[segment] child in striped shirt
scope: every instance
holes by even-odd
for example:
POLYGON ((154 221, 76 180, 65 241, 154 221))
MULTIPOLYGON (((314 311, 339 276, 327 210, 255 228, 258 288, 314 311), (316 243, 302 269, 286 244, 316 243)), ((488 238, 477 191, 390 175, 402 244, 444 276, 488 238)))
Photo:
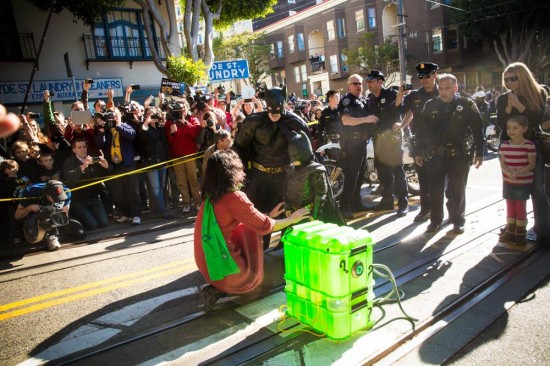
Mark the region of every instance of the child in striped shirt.
POLYGON ((533 170, 535 166, 536 156, 535 144, 527 139, 523 136, 528 129, 528 121, 526 117, 521 115, 516 116, 511 116, 507 121, 507 133, 510 138, 508 141, 503 141, 499 149, 499 157, 503 178, 503 196, 506 200, 507 210, 507 223, 505 231, 499 236, 500 242, 512 243, 522 246, 526 245, 526 227, 527 223, 526 202, 529 198, 532 186, 534 174, 533 170))

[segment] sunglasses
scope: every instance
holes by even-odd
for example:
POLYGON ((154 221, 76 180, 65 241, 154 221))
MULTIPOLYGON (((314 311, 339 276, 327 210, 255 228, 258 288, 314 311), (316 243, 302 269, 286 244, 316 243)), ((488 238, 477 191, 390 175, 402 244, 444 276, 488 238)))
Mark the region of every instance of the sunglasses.
POLYGON ((418 75, 418 79, 426 79, 431 78, 432 74, 428 74, 430 75, 418 75))
POLYGON ((504 78, 504 82, 506 83, 510 82, 514 82, 518 81, 518 77, 516 76, 510 76, 512 77, 504 78))
POLYGON ((359 86, 363 84, 359 82, 358 82, 354 82, 347 84, 350 85, 359 86))

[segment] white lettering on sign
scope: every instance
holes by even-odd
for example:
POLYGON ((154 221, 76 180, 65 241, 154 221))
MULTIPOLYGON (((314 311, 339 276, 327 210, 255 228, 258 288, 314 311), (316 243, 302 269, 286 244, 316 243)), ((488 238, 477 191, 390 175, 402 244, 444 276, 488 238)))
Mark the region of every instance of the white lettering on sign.
MULTIPOLYGON (((80 95, 84 79, 76 79, 75 86, 78 98, 75 98, 72 81, 68 80, 56 80, 34 81, 31 85, 29 92, 28 101, 33 102, 39 102, 43 100, 43 92, 48 89, 52 96, 52 100, 57 101, 71 100, 80 99, 80 95)), ((18 81, 0 82, 0 103, 5 104, 13 104, 22 103, 28 86, 28 82, 18 81)), ((108 79, 95 79, 89 90, 89 99, 106 97, 108 89, 113 89, 115 98, 123 95, 122 82, 122 78, 110 78, 108 79)))
POLYGON ((249 68, 247 60, 237 60, 233 61, 224 61, 214 62, 209 71, 209 76, 210 82, 218 82, 220 81, 247 78, 249 77, 249 68))

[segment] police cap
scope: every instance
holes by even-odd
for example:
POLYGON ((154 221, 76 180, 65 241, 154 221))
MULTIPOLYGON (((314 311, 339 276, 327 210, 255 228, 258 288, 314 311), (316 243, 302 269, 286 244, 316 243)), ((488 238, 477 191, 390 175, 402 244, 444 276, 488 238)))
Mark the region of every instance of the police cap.
POLYGON ((381 80, 385 81, 385 77, 383 73, 378 70, 373 70, 371 69, 367 75, 366 78, 368 80, 381 80))
POLYGON ((418 76, 424 76, 429 75, 437 70, 438 70, 438 65, 434 63, 428 62, 424 62, 416 65, 415 67, 418 73, 418 76))

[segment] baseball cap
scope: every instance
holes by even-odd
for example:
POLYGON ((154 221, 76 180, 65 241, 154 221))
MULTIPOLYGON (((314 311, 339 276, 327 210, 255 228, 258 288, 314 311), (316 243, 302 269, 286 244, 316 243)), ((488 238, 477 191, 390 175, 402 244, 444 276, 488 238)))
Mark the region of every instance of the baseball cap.
POLYGON ((46 183, 45 188, 45 194, 49 195, 54 201, 55 202, 59 202, 67 200, 68 198, 63 185, 62 182, 55 180, 51 180, 46 183))

